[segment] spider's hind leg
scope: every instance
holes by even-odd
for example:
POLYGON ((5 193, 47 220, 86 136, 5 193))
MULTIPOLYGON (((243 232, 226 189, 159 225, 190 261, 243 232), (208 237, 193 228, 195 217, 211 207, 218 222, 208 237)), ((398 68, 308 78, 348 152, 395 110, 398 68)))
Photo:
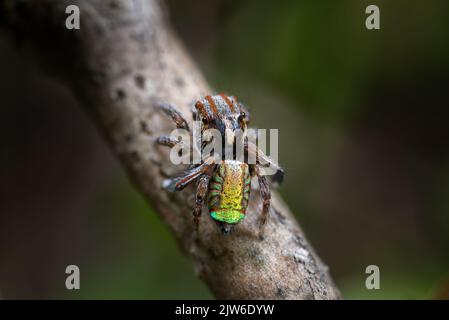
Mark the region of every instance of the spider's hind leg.
POLYGON ((193 216, 194 226, 197 231, 199 227, 199 219, 201 215, 204 202, 205 198, 206 198, 209 186, 210 179, 213 174, 215 166, 211 165, 207 170, 199 179, 196 191, 195 199, 195 203, 193 212, 193 216))
POLYGON ((284 170, 253 143, 249 142, 245 144, 245 152, 247 152, 249 156, 256 160, 257 165, 264 167, 270 167, 276 170, 274 174, 270 176, 271 182, 278 184, 282 183, 284 176, 284 170))
POLYGON ((270 210, 271 198, 271 194, 270 189, 269 182, 266 176, 262 175, 261 172, 259 165, 254 165, 254 172, 258 178, 262 200, 263 205, 262 206, 261 220, 260 227, 260 231, 263 232, 267 219, 270 210))

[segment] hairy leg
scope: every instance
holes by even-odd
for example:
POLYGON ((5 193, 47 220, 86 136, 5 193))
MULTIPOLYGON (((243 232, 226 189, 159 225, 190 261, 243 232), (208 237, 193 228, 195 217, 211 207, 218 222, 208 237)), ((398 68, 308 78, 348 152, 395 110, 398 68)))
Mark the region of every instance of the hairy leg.
POLYGON ((156 141, 158 144, 170 147, 170 148, 181 142, 181 141, 170 136, 159 136, 156 141))
POLYGON ((187 122, 180 112, 177 107, 171 104, 162 102, 157 104, 158 109, 159 108, 166 114, 176 123, 176 127, 178 128, 185 129, 190 131, 189 127, 187 122))
POLYGON ((199 226, 199 219, 201 215, 204 202, 207 195, 210 180, 216 166, 210 166, 208 169, 199 179, 196 192, 194 209, 193 212, 193 218, 195 229, 198 230, 199 226))
POLYGON ((248 157, 256 160, 256 164, 262 167, 271 167, 277 171, 273 174, 275 175, 270 176, 272 182, 275 182, 279 184, 283 181, 284 173, 283 169, 278 165, 271 160, 266 154, 255 145, 248 141, 245 145, 245 150, 248 154, 248 157))
POLYGON ((271 195, 269 183, 267 178, 261 174, 259 165, 255 165, 254 167, 254 171, 258 178, 258 180, 260 188, 261 195, 263 203, 261 218, 261 222, 260 227, 262 231, 266 223, 268 214, 270 209, 271 195))
POLYGON ((192 168, 188 170, 181 176, 169 179, 164 180, 163 187, 169 191, 173 192, 175 191, 179 191, 183 189, 202 175, 210 170, 210 168, 215 166, 213 157, 209 157, 200 165, 192 168))

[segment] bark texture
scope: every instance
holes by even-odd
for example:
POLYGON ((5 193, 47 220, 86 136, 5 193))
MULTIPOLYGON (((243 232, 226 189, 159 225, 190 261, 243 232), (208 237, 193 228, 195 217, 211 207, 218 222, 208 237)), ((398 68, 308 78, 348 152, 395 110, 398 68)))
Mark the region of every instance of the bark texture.
POLYGON ((246 219, 238 225, 230 236, 223 236, 204 210, 200 222, 200 233, 195 237, 192 221, 193 187, 172 195, 161 188, 161 180, 182 170, 169 162, 169 150, 155 145, 156 136, 170 132, 174 127, 170 120, 155 108, 155 102, 166 101, 178 105, 188 120, 191 120, 190 107, 195 100, 213 92, 167 24, 166 17, 160 3, 154 0, 3 0, 0 6, 0 24, 21 44, 31 51, 46 69, 69 85, 96 122, 108 143, 120 160, 136 187, 156 209, 194 265, 196 274, 206 283, 217 298, 232 299, 339 299, 339 294, 330 277, 327 268, 312 249, 287 206, 275 192, 272 197, 272 209, 262 238, 257 235, 262 202, 258 190, 253 189, 246 219), (81 15, 81 30, 68 30, 65 26, 67 6, 73 4, 79 7, 81 15))

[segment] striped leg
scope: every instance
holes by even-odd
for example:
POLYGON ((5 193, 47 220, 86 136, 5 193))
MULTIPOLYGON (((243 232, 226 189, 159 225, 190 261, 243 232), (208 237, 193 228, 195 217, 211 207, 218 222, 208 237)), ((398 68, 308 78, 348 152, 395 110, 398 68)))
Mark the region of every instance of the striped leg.
POLYGON ((271 167, 276 169, 276 171, 274 175, 270 176, 272 182, 280 184, 283 180, 284 176, 284 171, 280 166, 276 164, 264 153, 257 146, 250 142, 246 143, 245 144, 245 150, 252 159, 256 159, 257 166, 258 165, 262 167, 267 167, 271 166, 271 167))
POLYGON ((181 142, 181 141, 170 136, 159 136, 156 141, 158 144, 170 147, 171 148, 177 144, 181 142))
POLYGON ((185 119, 180 112, 177 107, 171 104, 167 103, 158 103, 157 106, 160 109, 166 114, 176 123, 176 127, 182 129, 186 129, 186 130, 190 131, 189 127, 186 120, 185 119))
MULTIPOLYGON (((180 157, 183 150, 186 151, 187 147, 183 141, 179 139, 179 140, 171 136, 170 136, 164 135, 166 136, 160 136, 156 139, 156 143, 157 143, 161 145, 166 146, 170 148, 174 147, 175 145, 179 145, 179 153, 180 157)), ((200 158, 201 154, 198 150, 197 146, 195 144, 190 146, 190 150, 187 150, 192 153, 193 153, 194 158, 192 159, 200 158)))
POLYGON ((196 192, 194 209, 193 212, 193 220, 195 229, 198 231, 199 225, 199 219, 201 215, 204 202, 207 195, 210 179, 213 174, 215 166, 211 165, 206 172, 206 173, 201 176, 198 183, 196 192))
POLYGON ((258 178, 262 200, 263 202, 263 207, 261 217, 260 230, 263 231, 263 229, 266 223, 268 214, 270 209, 271 196, 269 184, 268 180, 265 176, 261 175, 259 166, 255 164, 254 171, 258 178))
POLYGON ((212 157, 208 157, 202 164, 191 169, 186 171, 184 175, 170 179, 166 179, 163 183, 163 187, 167 190, 172 192, 179 191, 183 189, 191 183, 196 180, 202 175, 212 169, 209 168, 216 166, 214 164, 214 160, 212 157))

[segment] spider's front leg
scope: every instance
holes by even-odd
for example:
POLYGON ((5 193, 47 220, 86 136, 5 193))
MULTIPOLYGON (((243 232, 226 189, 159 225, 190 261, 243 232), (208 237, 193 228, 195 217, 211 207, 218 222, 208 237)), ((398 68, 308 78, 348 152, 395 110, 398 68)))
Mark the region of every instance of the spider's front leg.
POLYGON ((208 190, 210 180, 213 174, 215 169, 215 165, 210 165, 206 171, 199 179, 196 191, 195 199, 195 203, 193 213, 194 228, 198 231, 199 225, 199 219, 201 215, 204 202, 205 197, 206 198, 208 190))
POLYGON ((261 174, 261 170, 259 165, 254 165, 254 172, 257 176, 260 188, 260 191, 263 203, 261 218, 260 228, 261 232, 262 232, 267 220, 267 218, 270 208, 271 199, 271 195, 270 188, 268 180, 265 176, 261 174))
MULTIPOLYGON (((190 131, 187 122, 180 112, 177 107, 171 104, 167 103, 159 103, 155 106, 160 109, 172 119, 175 123, 178 129, 185 129, 190 131)), ((156 141, 159 145, 167 146, 171 148, 182 141, 170 136, 164 135, 158 137, 156 141)))
MULTIPOLYGON (((173 105, 168 103, 161 102, 156 104, 157 109, 158 108, 171 118, 175 123, 177 129, 182 129, 187 130, 192 138, 192 133, 187 122, 182 114, 177 107, 173 105)), ((167 135, 162 135, 164 136, 160 136, 155 140, 158 144, 172 148, 177 145, 179 145, 179 153, 188 148, 183 141, 179 138, 167 135)), ((201 155, 201 154, 196 143, 193 143, 190 147, 188 151, 193 154, 195 160, 195 156, 201 155)))
POLYGON ((172 105, 172 104, 160 102, 156 105, 160 109, 172 119, 175 123, 177 128, 181 129, 185 129, 189 131, 190 131, 189 127, 187 122, 181 113, 176 106, 172 105))
POLYGON ((163 136, 159 136, 156 141, 158 144, 172 148, 173 147, 177 144, 182 142, 182 141, 170 136, 164 135, 163 136))

